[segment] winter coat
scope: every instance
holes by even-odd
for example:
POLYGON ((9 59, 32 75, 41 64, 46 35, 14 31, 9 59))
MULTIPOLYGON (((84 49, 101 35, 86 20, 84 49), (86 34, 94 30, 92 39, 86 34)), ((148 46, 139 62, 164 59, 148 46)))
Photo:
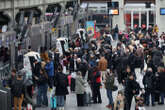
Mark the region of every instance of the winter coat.
POLYGON ((158 88, 160 91, 161 92, 165 92, 165 73, 164 72, 160 72, 162 73, 159 73, 158 80, 158 88))
POLYGON ((33 75, 38 76, 40 74, 41 64, 39 61, 36 65, 35 63, 33 74, 33 75))
POLYGON ((98 70, 97 72, 93 72, 93 77, 92 82, 94 86, 100 86, 101 84, 101 74, 98 70))
POLYGON ((143 78, 143 83, 146 90, 154 91, 156 87, 156 79, 155 75, 151 72, 146 72, 146 73, 143 78))
POLYGON ((99 61, 98 65, 99 71, 106 71, 107 70, 108 62, 107 61, 103 56, 99 61))
POLYGON ((21 97, 21 95, 25 93, 25 85, 23 79, 24 78, 17 79, 16 77, 12 82, 12 86, 11 84, 12 88, 12 91, 11 91, 13 95, 13 96, 17 97, 21 97))
POLYGON ((105 88, 111 90, 113 89, 114 83, 114 75, 106 75, 105 88))
POLYGON ((84 94, 85 90, 85 82, 82 77, 82 76, 77 75, 76 77, 76 81, 75 86, 76 84, 75 89, 76 94, 84 94))
POLYGON ((137 82, 134 80, 127 79, 126 81, 125 88, 125 95, 127 96, 131 95, 130 96, 136 95, 134 94, 138 94, 139 91, 138 91, 140 88, 137 82), (137 91, 135 92, 137 93, 133 93, 133 90, 137 91))
POLYGON ((47 84, 48 79, 47 76, 46 76, 43 74, 39 74, 38 77, 37 83, 39 86, 42 85, 47 84))
POLYGON ((67 75, 66 75, 61 72, 57 72, 55 80, 56 92, 55 92, 57 96, 63 96, 68 94, 69 93, 67 88, 68 84, 68 80, 67 75))
POLYGON ((45 69, 48 75, 48 77, 53 77, 54 75, 54 65, 53 61, 51 61, 45 65, 45 69))

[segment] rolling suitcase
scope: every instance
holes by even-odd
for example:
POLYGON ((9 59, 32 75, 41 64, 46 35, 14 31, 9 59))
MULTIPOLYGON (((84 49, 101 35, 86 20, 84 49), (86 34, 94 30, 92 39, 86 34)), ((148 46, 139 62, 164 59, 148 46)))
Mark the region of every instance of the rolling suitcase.
POLYGON ((10 89, 4 88, 5 87, 0 87, 0 110, 12 110, 11 101, 11 94, 10 89))
POLYGON ((53 95, 50 99, 51 106, 51 110, 56 110, 57 106, 56 101, 56 97, 54 96, 53 95))
POLYGON ((91 94, 90 93, 86 93, 85 91, 84 96, 84 104, 85 106, 89 106, 91 103, 91 94))

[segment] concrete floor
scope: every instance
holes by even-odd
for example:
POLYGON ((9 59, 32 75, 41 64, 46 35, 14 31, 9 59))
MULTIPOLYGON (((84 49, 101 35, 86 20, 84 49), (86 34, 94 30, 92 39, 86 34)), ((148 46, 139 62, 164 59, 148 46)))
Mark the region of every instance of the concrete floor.
MULTIPOLYGON (((65 110, 109 110, 105 107, 108 103, 108 100, 106 94, 106 92, 104 88, 101 89, 102 101, 103 101, 102 104, 94 104, 90 105, 87 107, 77 107, 76 99, 76 95, 72 93, 70 93, 67 97, 66 103, 65 106, 65 110)), ((155 107, 149 106, 151 107, 146 107, 145 106, 146 110, 165 110, 165 105, 160 105, 162 106, 156 105, 155 107)), ((139 82, 141 87, 143 87, 142 82, 143 76, 141 73, 140 75, 137 69, 136 71, 137 81, 139 82)), ((135 102, 133 99, 132 103, 131 110, 136 110, 134 109, 135 107, 135 102)), ((37 108, 39 109, 35 109, 38 110, 50 110, 50 108, 37 108)), ((122 87, 120 84, 119 86, 116 79, 116 86, 117 84, 120 91, 122 88, 122 87)), ((112 46, 115 47, 116 47, 117 42, 113 41, 115 42, 112 42, 112 46)), ((117 92, 113 92, 113 94, 114 100, 117 94, 117 92)))
MULTIPOLYGON (((65 110, 110 110, 105 107, 108 103, 108 100, 106 96, 106 92, 104 88, 102 90, 101 88, 102 99, 103 103, 101 104, 92 104, 86 107, 77 107, 76 99, 76 95, 72 93, 67 96, 67 100, 65 106, 65 110)), ((165 105, 160 106, 158 105, 154 106, 156 107, 149 106, 151 107, 146 107, 146 110, 165 110, 165 105)), ((39 109, 35 109, 38 110, 52 110, 49 108, 37 108, 39 109)), ((131 110, 134 110, 135 104, 135 103, 133 100, 131 110)), ((113 95, 115 99, 115 97, 117 92, 114 92, 113 95)))

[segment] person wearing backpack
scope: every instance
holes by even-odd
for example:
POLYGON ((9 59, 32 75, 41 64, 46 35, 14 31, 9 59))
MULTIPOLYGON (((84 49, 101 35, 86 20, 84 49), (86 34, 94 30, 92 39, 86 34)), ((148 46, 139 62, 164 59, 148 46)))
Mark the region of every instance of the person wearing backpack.
POLYGON ((109 103, 106 107, 110 109, 112 108, 114 103, 112 95, 112 91, 114 86, 114 80, 115 82, 114 74, 113 74, 111 70, 111 73, 108 69, 106 76, 105 83, 104 82, 107 93, 107 95, 109 102, 109 103))
POLYGON ((67 87, 68 86, 68 82, 67 75, 65 75, 62 71, 62 66, 61 68, 59 65, 58 70, 56 74, 55 81, 56 90, 55 93, 57 100, 57 110, 64 110, 64 102, 65 104, 64 97, 68 94, 69 94, 67 87))
POLYGON ((12 82, 12 90, 13 88, 12 93, 14 97, 14 110, 20 110, 22 109, 22 105, 24 97, 24 92, 25 90, 24 85, 25 87, 24 83, 23 78, 21 73, 18 73, 18 74, 14 80, 12 82), (18 109, 17 108, 18 106, 18 109))
POLYGON ((154 95, 155 87, 154 89, 156 81, 156 77, 154 75, 154 73, 153 73, 151 68, 149 68, 143 78, 143 82, 145 90, 145 94, 146 98, 145 103, 148 107, 150 103, 150 96, 151 94, 152 106, 155 106, 154 101, 155 103, 155 93, 154 95))

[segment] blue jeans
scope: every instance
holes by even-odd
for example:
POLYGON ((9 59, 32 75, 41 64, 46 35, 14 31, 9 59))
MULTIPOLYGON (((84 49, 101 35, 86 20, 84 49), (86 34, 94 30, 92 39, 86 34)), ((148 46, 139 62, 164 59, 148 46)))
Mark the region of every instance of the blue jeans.
POLYGON ((41 105, 42 104, 48 106, 48 100, 47 93, 48 85, 46 84, 42 84, 44 85, 39 85, 38 87, 37 100, 37 105, 41 105))
POLYGON ((111 90, 107 89, 107 96, 109 100, 109 105, 113 105, 113 101, 112 92, 111 90))
POLYGON ((57 100, 57 107, 64 107, 64 102, 65 104, 64 97, 65 96, 56 96, 57 100))
POLYGON ((150 103, 150 94, 151 96, 152 105, 154 105, 155 100, 155 96, 154 93, 149 90, 146 90, 146 105, 149 105, 150 103))
POLYGON ((161 103, 165 104, 164 103, 164 101, 165 93, 161 92, 160 94, 161 98, 161 103))
POLYGON ((115 33, 115 40, 118 40, 118 33, 115 33))

